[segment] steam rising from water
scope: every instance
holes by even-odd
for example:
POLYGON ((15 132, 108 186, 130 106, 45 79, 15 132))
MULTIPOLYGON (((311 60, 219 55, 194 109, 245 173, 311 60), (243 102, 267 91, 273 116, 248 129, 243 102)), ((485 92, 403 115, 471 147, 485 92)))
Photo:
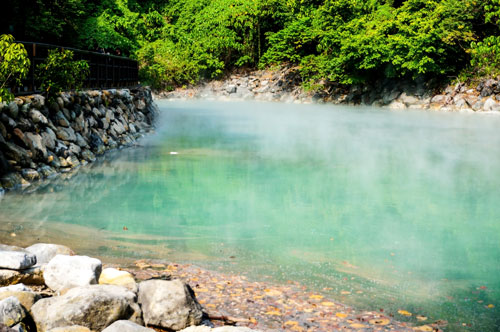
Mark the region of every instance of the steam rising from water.
POLYGON ((157 134, 143 140, 144 148, 127 150, 113 156, 113 160, 89 167, 69 181, 60 181, 30 196, 8 195, 0 204, 0 215, 14 226, 13 220, 38 220, 34 227, 44 234, 52 222, 83 225, 108 231, 98 244, 88 242, 88 248, 103 247, 103 253, 120 254, 131 244, 148 244, 148 251, 155 247, 173 260, 189 259, 199 264, 253 274, 257 279, 269 274, 276 279, 295 279, 321 290, 325 288, 344 301, 369 308, 403 309, 453 322, 451 330, 460 330, 463 322, 485 331, 498 327, 498 309, 485 309, 485 303, 500 303, 500 247, 500 175, 500 116, 417 112, 392 112, 369 108, 340 108, 331 106, 252 103, 162 102, 164 112, 157 134), (129 230, 125 237, 121 228, 126 225, 129 230), (341 296, 342 291, 352 292, 350 296, 341 296), (483 285, 487 291, 477 291, 483 285))

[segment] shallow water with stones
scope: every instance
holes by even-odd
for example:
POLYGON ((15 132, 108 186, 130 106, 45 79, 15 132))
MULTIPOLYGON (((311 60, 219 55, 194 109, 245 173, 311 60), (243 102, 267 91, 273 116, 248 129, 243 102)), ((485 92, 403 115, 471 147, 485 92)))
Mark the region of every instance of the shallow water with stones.
POLYGON ((496 331, 500 325, 500 133, 500 116, 489 114, 466 114, 413 111, 400 112, 369 108, 241 102, 158 102, 162 112, 157 132, 141 141, 142 146, 109 154, 99 162, 84 167, 70 178, 64 177, 43 184, 31 194, 10 193, 0 201, 0 240, 28 242, 46 241, 67 243, 80 253, 112 257, 150 257, 192 263, 209 268, 244 274, 257 280, 270 279, 279 282, 296 281, 360 309, 383 309, 398 319, 418 322, 416 315, 448 321, 448 331, 496 331))

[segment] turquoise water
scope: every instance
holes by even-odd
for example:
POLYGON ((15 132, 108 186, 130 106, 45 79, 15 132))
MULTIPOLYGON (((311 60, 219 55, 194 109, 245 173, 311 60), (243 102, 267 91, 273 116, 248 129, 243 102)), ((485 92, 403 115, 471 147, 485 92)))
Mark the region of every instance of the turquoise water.
POLYGON ((8 194, 0 203, 0 239, 15 231, 19 239, 24 234, 36 234, 40 240, 58 238, 60 231, 77 234, 78 251, 90 254, 139 257, 151 255, 247 275, 259 280, 298 281, 315 290, 362 309, 384 310, 399 319, 414 321, 416 315, 428 316, 427 324, 438 319, 450 322, 445 329, 451 331, 497 331, 500 323, 500 116, 489 115, 416 112, 394 112, 370 108, 344 108, 332 106, 259 103, 159 102, 163 114, 156 133, 142 141, 143 147, 123 150, 94 165, 85 167, 71 179, 59 179, 28 195, 8 194), (414 313, 410 319, 396 313, 399 309, 414 313))

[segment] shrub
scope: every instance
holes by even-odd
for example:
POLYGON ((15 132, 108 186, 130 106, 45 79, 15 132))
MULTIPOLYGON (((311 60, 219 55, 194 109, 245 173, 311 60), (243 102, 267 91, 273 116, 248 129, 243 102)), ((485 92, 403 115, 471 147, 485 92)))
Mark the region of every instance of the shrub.
POLYGON ((49 51, 48 56, 43 62, 37 66, 37 78, 41 83, 41 88, 48 97, 54 97, 57 93, 68 90, 77 89, 75 90, 81 89, 82 86, 89 73, 89 66, 86 60, 73 60, 74 53, 71 50, 55 49, 49 51))
POLYGON ((9 88, 12 83, 16 84, 20 84, 21 80, 26 77, 29 71, 30 63, 26 50, 22 44, 14 42, 14 37, 11 35, 1 35, 0 38, 0 102, 4 101, 8 102, 12 100, 14 97, 9 88))

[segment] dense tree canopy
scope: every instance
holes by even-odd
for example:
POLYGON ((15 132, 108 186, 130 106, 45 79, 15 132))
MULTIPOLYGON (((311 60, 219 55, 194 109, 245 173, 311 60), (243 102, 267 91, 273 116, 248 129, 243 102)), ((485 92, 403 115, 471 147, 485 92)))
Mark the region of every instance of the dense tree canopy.
POLYGON ((235 67, 262 67, 290 63, 299 67, 305 82, 328 81, 349 84, 387 77, 456 76, 462 73, 488 75, 500 74, 500 2, 496 0, 208 0, 103 0, 20 0, 10 4, 1 32, 11 33, 19 40, 34 40, 95 50, 101 47, 112 53, 117 50, 140 61, 141 77, 160 89, 195 82, 202 78, 214 78, 235 67))

